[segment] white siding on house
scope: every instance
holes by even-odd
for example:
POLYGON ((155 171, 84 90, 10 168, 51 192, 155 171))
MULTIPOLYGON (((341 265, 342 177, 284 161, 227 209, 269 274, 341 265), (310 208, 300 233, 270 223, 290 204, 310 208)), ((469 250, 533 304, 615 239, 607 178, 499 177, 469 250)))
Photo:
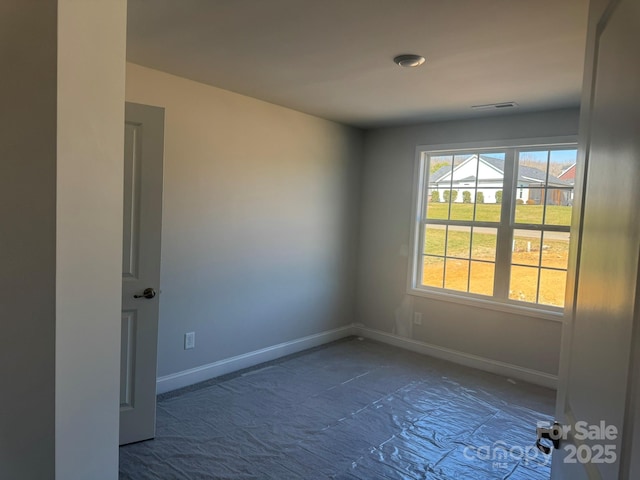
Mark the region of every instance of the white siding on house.
POLYGON ((455 202, 460 203, 464 201, 463 191, 469 191, 471 195, 471 202, 475 202, 476 196, 476 189, 484 195, 484 203, 496 203, 496 192, 503 189, 503 173, 492 166, 478 159, 478 155, 473 155, 455 168, 453 172, 445 175, 440 178, 434 178, 437 183, 430 183, 430 192, 438 191, 439 198, 444 201, 444 191, 452 189, 458 192, 455 202))

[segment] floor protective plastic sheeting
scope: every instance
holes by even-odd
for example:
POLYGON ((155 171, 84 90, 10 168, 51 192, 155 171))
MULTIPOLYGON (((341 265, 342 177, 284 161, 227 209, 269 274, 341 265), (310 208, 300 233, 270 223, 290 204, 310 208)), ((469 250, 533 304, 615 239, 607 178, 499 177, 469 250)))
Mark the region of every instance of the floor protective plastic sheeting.
POLYGON ((470 479, 547 480, 550 476, 550 458, 535 448, 537 423, 552 421, 555 392, 371 341, 353 338, 270 363, 245 372, 220 378, 159 397, 157 412, 157 434, 155 440, 120 447, 120 479, 142 480, 257 479, 470 479))

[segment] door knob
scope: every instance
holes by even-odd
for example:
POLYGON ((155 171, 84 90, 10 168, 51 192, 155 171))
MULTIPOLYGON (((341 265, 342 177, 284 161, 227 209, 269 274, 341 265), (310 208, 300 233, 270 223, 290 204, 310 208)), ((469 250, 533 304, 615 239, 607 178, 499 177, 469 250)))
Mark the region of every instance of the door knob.
POLYGON ((550 441, 555 449, 560 449, 560 442, 563 432, 562 426, 556 421, 551 428, 537 427, 537 438, 536 447, 543 453, 547 455, 551 453, 551 447, 547 442, 543 443, 544 440, 550 441))
POLYGON ((156 293, 154 289, 149 287, 144 290, 142 295, 134 295, 134 298, 142 298, 151 299, 155 297, 156 293))

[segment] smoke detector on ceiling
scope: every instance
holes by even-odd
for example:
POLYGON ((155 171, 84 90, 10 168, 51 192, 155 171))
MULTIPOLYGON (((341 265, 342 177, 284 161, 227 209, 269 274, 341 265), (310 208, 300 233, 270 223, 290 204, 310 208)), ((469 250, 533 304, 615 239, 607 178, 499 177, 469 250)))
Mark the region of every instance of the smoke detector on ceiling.
POLYGON ((398 66, 408 68, 417 67, 425 63, 426 59, 422 56, 414 54, 403 54, 395 57, 393 60, 398 66))
POLYGON ((504 102, 491 104, 475 105, 470 108, 481 111, 488 110, 497 110, 504 109, 515 108, 519 106, 516 102, 511 101, 509 102, 504 102))

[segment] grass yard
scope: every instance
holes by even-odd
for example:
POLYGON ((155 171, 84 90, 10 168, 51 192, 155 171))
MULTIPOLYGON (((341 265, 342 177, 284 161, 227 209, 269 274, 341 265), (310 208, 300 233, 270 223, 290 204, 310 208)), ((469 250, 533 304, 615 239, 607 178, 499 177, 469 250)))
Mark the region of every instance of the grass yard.
MULTIPOLYGON (((427 227, 425 238, 423 281, 424 285, 439 287, 484 295, 493 295, 496 240, 496 229, 484 228, 475 228, 472 234, 470 227, 449 227, 448 234, 445 226, 431 225, 427 227), (445 242, 447 257, 460 257, 446 259, 446 271, 444 259, 439 257, 445 255, 445 242)), ((512 269, 509 295, 511 299, 528 302, 535 302, 538 285, 538 275, 541 275, 538 303, 563 307, 566 276, 566 272, 544 269, 546 267, 567 269, 569 238, 568 233, 564 239, 561 234, 541 242, 538 232, 528 231, 516 231, 512 254, 512 269)))
MULTIPOLYGON (((544 205, 525 205, 516 205, 515 219, 516 223, 527 224, 541 224, 544 205)), ((566 206, 548 205, 546 213, 545 224, 552 225, 561 225, 570 226, 572 207, 566 206)), ((475 220, 486 222, 500 222, 501 204, 476 204, 475 220)), ((451 206, 451 220, 474 220, 474 204, 454 203, 451 206)), ((427 219, 449 219, 449 205, 446 203, 429 202, 427 208, 427 219)))

